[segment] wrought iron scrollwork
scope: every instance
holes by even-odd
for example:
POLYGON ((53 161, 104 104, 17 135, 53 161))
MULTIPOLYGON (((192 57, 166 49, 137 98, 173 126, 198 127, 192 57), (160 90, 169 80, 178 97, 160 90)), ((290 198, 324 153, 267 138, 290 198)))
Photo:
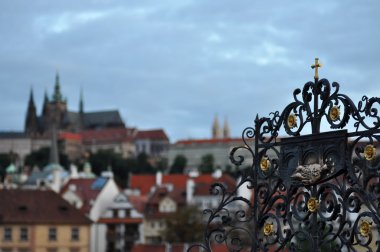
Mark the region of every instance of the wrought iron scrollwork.
POLYGON ((256 116, 254 127, 247 127, 242 134, 243 145, 231 150, 230 161, 238 167, 248 163, 250 168, 242 176, 234 190, 229 191, 221 184, 216 184, 211 187, 212 194, 220 196, 219 206, 215 209, 208 209, 203 212, 208 217, 206 225, 204 244, 190 246, 189 251, 200 248, 211 252, 214 244, 225 244, 229 251, 380 251, 380 160, 376 155, 376 149, 379 145, 380 137, 380 118, 378 112, 380 98, 363 96, 357 105, 346 95, 339 92, 340 87, 338 83, 316 78, 314 82, 307 82, 302 89, 296 89, 293 93, 294 101, 287 105, 282 112, 276 111, 265 117, 256 116), (242 188, 250 189, 251 193, 249 197, 240 196, 238 192, 242 188), (321 133, 321 122, 327 123, 332 131, 321 133), (300 135, 307 125, 311 125, 311 135, 300 135), (250 160, 245 160, 243 155, 238 155, 239 150, 250 153, 250 160), (283 128, 288 136, 279 138, 279 132, 283 128))

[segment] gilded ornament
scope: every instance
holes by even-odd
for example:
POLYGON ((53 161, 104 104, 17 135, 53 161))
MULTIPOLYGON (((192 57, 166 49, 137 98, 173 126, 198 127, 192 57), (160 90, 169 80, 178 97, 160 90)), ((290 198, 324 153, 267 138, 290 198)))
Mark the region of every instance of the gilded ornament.
POLYGON ((291 129, 297 127, 297 116, 294 114, 292 114, 288 116, 287 121, 288 127, 291 129))
POLYGON ((367 145, 366 147, 365 145, 364 151, 364 155, 365 159, 369 161, 374 159, 376 155, 376 147, 375 149, 374 145, 367 145))
POLYGON ((366 237, 371 233, 371 223, 367 221, 363 220, 365 221, 362 221, 359 227, 359 232, 361 236, 366 237))
POLYGON ((300 181, 306 185, 309 185, 317 182, 323 177, 323 173, 329 172, 333 172, 334 170, 334 161, 333 163, 331 159, 330 160, 326 160, 325 164, 321 165, 317 163, 313 164, 305 165, 301 165, 297 166, 294 172, 290 177, 300 181))
POLYGON ((264 226, 263 231, 265 236, 271 236, 274 232, 274 227, 273 223, 265 223, 264 226))
POLYGON ((334 122, 340 119, 340 111, 339 107, 335 106, 333 106, 330 110, 329 115, 330 119, 334 122))
POLYGON ((315 58, 315 64, 314 64, 310 67, 315 70, 315 74, 314 77, 317 81, 319 79, 318 68, 321 68, 322 66, 321 62, 320 64, 319 62, 319 58, 315 58))
POLYGON ((265 172, 269 170, 271 163, 268 157, 265 156, 264 158, 263 156, 260 162, 260 166, 261 170, 265 172))
POLYGON ((312 197, 308 200, 307 205, 307 209, 308 207, 309 212, 313 213, 317 211, 319 207, 319 203, 317 199, 313 197, 312 197))

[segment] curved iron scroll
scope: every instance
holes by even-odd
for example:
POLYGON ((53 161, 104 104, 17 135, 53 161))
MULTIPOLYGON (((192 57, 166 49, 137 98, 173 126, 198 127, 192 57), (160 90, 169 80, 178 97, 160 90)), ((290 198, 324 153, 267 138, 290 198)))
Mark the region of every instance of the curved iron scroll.
POLYGON ((240 151, 249 152, 253 164, 243 173, 236 188, 229 191, 221 184, 214 184, 211 189, 212 194, 221 197, 218 208, 204 210, 206 225, 203 244, 192 245, 188 251, 212 251, 215 245, 222 244, 230 251, 380 251, 380 163, 375 151, 380 139, 380 118, 378 114, 380 99, 376 97, 372 98, 365 96, 356 104, 347 96, 339 92, 339 84, 335 82, 331 84, 326 79, 306 83, 302 89, 296 89, 293 93, 294 101, 287 105, 281 113, 277 111, 266 117, 256 117, 254 127, 247 127, 242 134, 243 145, 233 149, 230 154, 230 161, 237 166, 243 168, 246 161, 240 151), (332 131, 320 133, 321 122, 328 124, 332 131), (301 135, 307 124, 311 126, 312 134, 301 135), (283 126, 288 137, 279 139, 279 131, 283 126), (243 189, 251 193, 249 196, 238 194, 243 189), (352 123, 351 132, 347 130, 349 122, 352 123), (309 176, 309 180, 297 179, 309 176), (306 172, 306 174, 296 175, 297 172, 306 172))

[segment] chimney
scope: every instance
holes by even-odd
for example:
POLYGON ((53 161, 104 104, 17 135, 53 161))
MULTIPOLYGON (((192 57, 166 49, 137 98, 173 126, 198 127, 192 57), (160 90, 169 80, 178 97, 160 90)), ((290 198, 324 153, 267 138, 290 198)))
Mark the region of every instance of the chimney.
POLYGON ((70 166, 70 177, 74 179, 79 178, 78 170, 76 165, 72 164, 70 166))
POLYGON ((158 171, 156 174, 156 184, 157 186, 161 186, 162 184, 162 177, 163 175, 161 171, 158 171))
POLYGON ((217 169, 212 173, 212 177, 216 179, 218 179, 222 177, 222 173, 221 169, 217 169))
POLYGON ((191 203, 193 199, 194 190, 195 184, 193 179, 188 179, 186 185, 186 200, 187 204, 191 203))
POLYGON ((60 167, 58 167, 53 170, 52 182, 51 186, 52 190, 58 193, 60 189, 61 185, 61 172, 59 168, 60 167))

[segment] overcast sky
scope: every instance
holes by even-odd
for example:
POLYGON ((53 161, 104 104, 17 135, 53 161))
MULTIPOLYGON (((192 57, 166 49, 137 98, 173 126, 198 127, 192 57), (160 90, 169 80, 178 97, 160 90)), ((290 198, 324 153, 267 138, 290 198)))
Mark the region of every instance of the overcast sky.
POLYGON ((19 131, 23 129, 30 88, 33 87, 36 105, 40 114, 45 90, 52 95, 56 71, 60 73, 62 93, 67 99, 70 110, 78 111, 80 89, 83 88, 85 111, 118 109, 127 125, 143 129, 164 128, 172 142, 181 139, 210 137, 212 121, 217 114, 221 122, 228 118, 233 136, 239 136, 244 128, 252 125, 256 114, 266 117, 271 111, 282 110, 292 99, 292 92, 314 78, 310 66, 318 56, 323 65, 319 76, 341 83, 341 92, 350 95, 357 102, 363 95, 380 96, 380 1, 304 1, 204 0, 154 0, 118 1, 108 0, 88 1, 68 0, 62 1, 40 0, 27 1, 15 0, 2 0, 0 4, 0 122, 0 131, 19 131))

